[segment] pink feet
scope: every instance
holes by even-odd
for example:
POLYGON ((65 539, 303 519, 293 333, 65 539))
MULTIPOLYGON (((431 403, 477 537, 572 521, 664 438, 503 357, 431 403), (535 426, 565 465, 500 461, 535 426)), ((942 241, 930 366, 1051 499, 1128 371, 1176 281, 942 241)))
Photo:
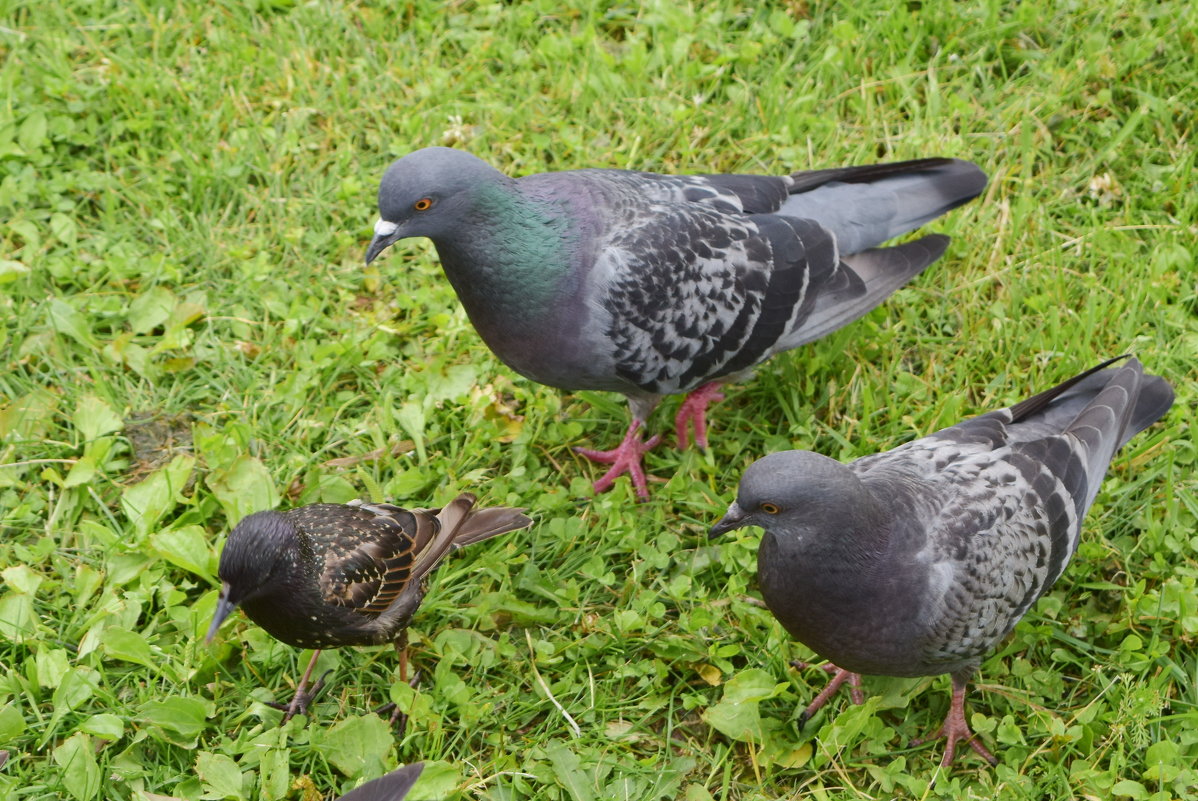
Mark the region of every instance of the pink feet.
MULTIPOLYGON (((644 424, 643 419, 634 416, 622 442, 615 450, 601 451, 576 447, 575 452, 592 461, 613 465, 594 485, 595 493, 603 492, 611 487, 618 476, 628 472, 639 500, 646 501, 649 496, 646 477, 642 465, 643 454, 657 445, 661 440, 661 435, 655 435, 643 443, 640 438, 640 430, 644 424)), ((688 446, 688 423, 693 422, 695 443, 702 448, 707 448, 705 411, 710 402, 724 399, 719 382, 710 382, 689 393, 680 407, 675 419, 675 427, 679 450, 688 446)), ((653 407, 655 400, 640 412, 646 416, 653 407)))
MULTIPOLYGON (((850 684, 850 696, 853 703, 859 705, 864 703, 864 697, 861 687, 861 675, 840 668, 830 663, 817 666, 828 673, 832 674, 832 678, 826 686, 799 716, 799 724, 800 728, 827 702, 846 681, 850 684)), ((790 664, 797 669, 802 669, 813 666, 808 663, 796 660, 790 664)))
POLYGON ((693 421, 696 446, 707 449, 706 425, 705 414, 707 406, 714 401, 723 400, 725 396, 719 391, 721 384, 717 382, 709 382, 688 394, 675 416, 675 428, 678 449, 685 449, 688 445, 688 422, 693 421))
MULTIPOLYGON (((953 688, 949 713, 939 729, 927 738, 912 740, 910 744, 914 746, 942 737, 946 739, 946 749, 940 764, 942 768, 948 767, 954 759, 957 743, 963 741, 992 765, 998 764, 998 760, 978 739, 969 727, 964 715, 964 700, 968 677, 967 673, 963 676, 953 674, 952 679, 953 688)), ((799 716, 799 727, 803 726, 835 693, 844 683, 848 682, 853 703, 860 705, 864 702, 860 675, 840 668, 830 663, 817 666, 834 676, 828 684, 799 716)), ((808 663, 797 660, 791 663, 794 668, 802 669, 813 666, 808 663)))
POLYGON ((963 740, 976 752, 992 765, 998 764, 998 760, 978 739, 969 727, 964 715, 964 698, 966 690, 967 679, 952 675, 953 688, 949 713, 940 728, 928 737, 911 741, 911 746, 917 746, 925 742, 943 737, 946 741, 946 749, 940 764, 942 768, 949 766, 954 759, 957 743, 963 740))
POLYGON ((589 460, 613 465, 600 479, 594 481, 594 489, 596 493, 604 492, 611 487, 618 476, 628 472, 639 500, 646 501, 649 496, 646 479, 642 464, 642 456, 661 441, 661 435, 655 435, 645 442, 641 441, 639 432, 644 422, 634 418, 627 431, 623 441, 616 449, 608 451, 600 451, 576 447, 575 452, 589 460))

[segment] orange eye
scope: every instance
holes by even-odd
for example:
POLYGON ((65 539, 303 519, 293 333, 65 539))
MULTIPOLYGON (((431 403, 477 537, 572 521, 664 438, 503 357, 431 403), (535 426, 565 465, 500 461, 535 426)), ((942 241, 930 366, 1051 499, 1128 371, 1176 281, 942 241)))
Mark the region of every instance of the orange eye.
POLYGON ((759 508, 766 513, 771 515, 775 515, 780 512, 780 508, 776 505, 772 503, 762 503, 759 508))
POLYGON ((415 211, 424 211, 429 209, 433 204, 432 199, 427 197, 417 200, 414 204, 415 211))

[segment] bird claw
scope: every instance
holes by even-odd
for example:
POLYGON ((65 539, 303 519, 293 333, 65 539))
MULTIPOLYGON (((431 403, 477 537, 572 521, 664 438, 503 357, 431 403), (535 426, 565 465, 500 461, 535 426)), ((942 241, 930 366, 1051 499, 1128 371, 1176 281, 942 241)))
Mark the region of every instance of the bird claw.
MULTIPOLYGON (((390 712, 389 721, 389 725, 396 726, 395 736, 402 738, 406 731, 406 727, 408 719, 408 715, 403 712, 395 702, 388 702, 371 711, 375 714, 379 716, 390 712)), ((407 684, 414 689, 418 686, 421 676, 421 672, 417 670, 410 680, 407 680, 407 684)))
POLYGON ((826 703, 847 680, 850 687, 850 696, 853 704, 860 705, 864 703, 864 695, 861 689, 861 675, 841 668, 829 663, 816 666, 796 659, 790 664, 797 669, 804 669, 810 667, 816 667, 832 675, 831 679, 828 684, 813 700, 799 716, 798 722, 800 729, 826 703))
POLYGON ((655 435, 643 443, 639 438, 639 430, 642 425, 642 421, 634 419, 620 445, 615 450, 601 451, 578 447, 574 448, 575 452, 591 461, 613 465, 602 477, 594 482, 595 493, 602 493, 611 487, 618 476, 624 473, 628 473, 638 497, 641 501, 647 501, 649 496, 646 478, 642 464, 642 455, 660 443, 661 435, 655 435))
POLYGON ((965 741, 977 753, 991 765, 998 765, 998 760, 981 742, 977 734, 972 731, 965 718, 964 709, 964 686, 958 687, 955 680, 949 713, 937 731, 926 737, 911 740, 910 744, 913 748, 943 737, 946 741, 946 748, 940 764, 941 768, 947 768, 955 758, 957 742, 965 741))
POLYGON ((999 760, 982 744, 978 735, 971 730, 966 722, 962 719, 959 724, 950 725, 947 717, 945 721, 937 731, 926 737, 910 740, 910 746, 916 747, 944 737, 946 741, 946 748, 940 764, 942 768, 948 767, 955 757, 957 743, 963 741, 991 765, 997 765, 999 760))
POLYGON ((282 722, 285 723, 297 714, 306 714, 311 704, 319 693, 324 688, 326 678, 333 669, 329 669, 307 690, 302 682, 291 701, 287 703, 268 701, 266 705, 285 712, 282 722))
POLYGON ((705 413, 708 405, 712 402, 723 400, 725 396, 719 390, 721 384, 717 382, 709 382, 688 394, 678 410, 675 419, 675 430, 678 450, 685 449, 688 445, 688 421, 693 423, 695 445, 705 450, 708 446, 705 413))

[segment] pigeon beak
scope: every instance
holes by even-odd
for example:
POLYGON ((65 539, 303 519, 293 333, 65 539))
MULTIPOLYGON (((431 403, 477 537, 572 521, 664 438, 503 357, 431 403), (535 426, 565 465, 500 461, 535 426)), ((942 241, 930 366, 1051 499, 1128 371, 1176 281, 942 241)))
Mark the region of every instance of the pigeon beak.
POLYGON ((398 225, 379 218, 374 227, 375 234, 370 243, 365 254, 365 263, 368 265, 388 247, 400 238, 398 225))
POLYGON ((735 501, 729 507, 725 515, 715 524, 709 529, 709 540, 744 526, 747 515, 739 506, 735 501))
POLYGON ((215 614, 208 631, 205 640, 206 645, 210 644, 214 638, 221 624, 236 608, 237 604, 228 600, 228 596, 230 588, 228 582, 222 583, 222 588, 215 614))

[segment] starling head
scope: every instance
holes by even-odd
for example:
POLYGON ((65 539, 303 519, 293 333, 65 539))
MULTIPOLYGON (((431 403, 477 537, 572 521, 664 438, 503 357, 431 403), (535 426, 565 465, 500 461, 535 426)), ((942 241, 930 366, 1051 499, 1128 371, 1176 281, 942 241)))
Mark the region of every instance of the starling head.
POLYGON ((283 514, 271 511, 263 511, 248 516, 235 527, 222 551, 218 572, 222 585, 217 609, 204 642, 210 643, 224 619, 245 601, 272 590, 274 584, 283 574, 302 570, 299 564, 300 553, 297 547, 294 528, 283 514))

